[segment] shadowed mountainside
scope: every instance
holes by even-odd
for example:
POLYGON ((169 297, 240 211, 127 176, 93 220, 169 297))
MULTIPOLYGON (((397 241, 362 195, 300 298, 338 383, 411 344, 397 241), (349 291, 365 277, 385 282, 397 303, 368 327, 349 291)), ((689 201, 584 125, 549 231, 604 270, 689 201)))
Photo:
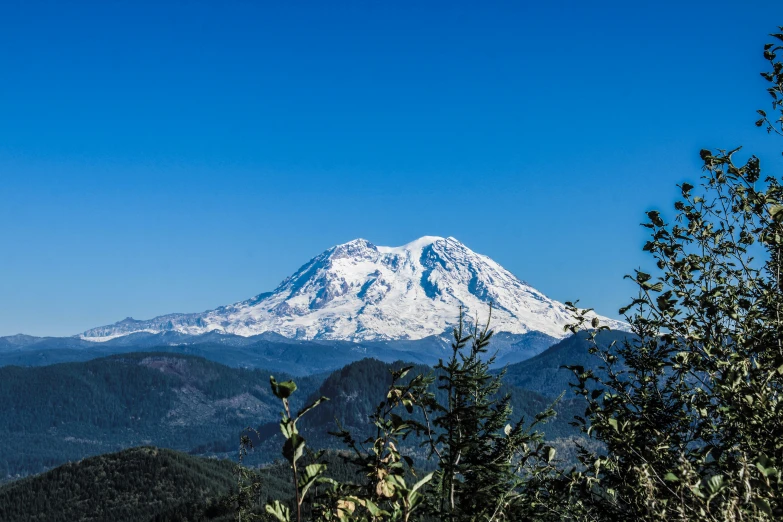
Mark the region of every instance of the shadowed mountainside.
POLYGON ((200 458, 169 450, 150 447, 139 447, 112 454, 103 455, 64 465, 40 475, 20 480, 0 487, 0 522, 39 522, 106 521, 123 522, 177 520, 232 520, 228 507, 221 502, 236 484, 233 462, 200 458))
MULTIPOLYGON (((0 367, 0 472, 0 478, 36 473, 68 461, 139 445, 148 444, 188 451, 198 445, 231 437, 235 440, 246 426, 277 419, 280 407, 268 387, 270 371, 235 369, 192 356, 154 353, 133 353, 78 363, 61 364, 35 368, 0 367)), ((307 393, 316 389, 323 377, 298 378, 299 385, 307 393)), ((274 371, 283 379, 291 377, 274 371)))
MULTIPOLYGON (((596 370, 601 362, 598 357, 589 353, 590 344, 586 339, 587 333, 581 332, 557 343, 536 356, 524 361, 506 367, 505 382, 511 385, 524 389, 533 390, 546 396, 556 397, 565 390, 567 396, 571 396, 569 382, 576 382, 573 373, 562 366, 580 366, 596 370)), ((633 334, 620 331, 603 331, 597 336, 596 341, 600 347, 607 348, 613 341, 618 343, 633 334)))

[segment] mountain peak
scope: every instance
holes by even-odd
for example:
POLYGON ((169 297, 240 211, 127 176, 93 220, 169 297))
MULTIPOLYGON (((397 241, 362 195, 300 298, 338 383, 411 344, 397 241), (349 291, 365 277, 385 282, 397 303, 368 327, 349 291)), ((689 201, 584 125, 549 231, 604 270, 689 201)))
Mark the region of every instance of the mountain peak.
MULTIPOLYGON (((423 236, 401 247, 409 250, 422 248, 430 245, 436 242, 445 240, 444 238, 439 236, 423 236)), ((452 237, 448 239, 453 239, 452 237)))
POLYGON ((374 245, 369 241, 365 239, 361 238, 357 238, 342 244, 337 245, 334 247, 335 249, 343 247, 355 247, 374 248, 374 245))
MULTIPOLYGON (((563 326, 573 320, 564 305, 547 297, 519 279, 488 257, 476 253, 452 237, 424 236, 399 247, 377 246, 365 239, 359 238, 333 247, 312 259, 284 281, 273 291, 242 302, 195 314, 172 314, 145 321, 127 319, 113 325, 92 329, 81 335, 87 340, 106 340, 131 333, 173 331, 186 334, 200 334, 214 330, 245 336, 271 332, 296 339, 373 340, 417 339, 444 333, 456 324, 461 308, 469 318, 485 316, 491 302, 493 309, 492 327, 497 331, 520 334, 536 331, 558 338, 564 337, 563 326)), ((621 323, 603 319, 603 323, 617 328, 621 323)))

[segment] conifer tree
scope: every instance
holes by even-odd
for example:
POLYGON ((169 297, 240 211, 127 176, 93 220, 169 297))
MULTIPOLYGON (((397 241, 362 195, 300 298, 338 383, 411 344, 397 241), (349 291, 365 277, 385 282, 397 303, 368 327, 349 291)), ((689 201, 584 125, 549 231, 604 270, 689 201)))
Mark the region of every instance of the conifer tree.
POLYGON ((495 360, 495 355, 486 356, 492 335, 490 328, 491 308, 486 325, 481 330, 476 323, 471 334, 466 335, 462 313, 454 333, 451 358, 446 362, 440 361, 436 368, 439 372, 439 389, 445 392, 447 397, 445 404, 430 403, 436 426, 440 434, 430 442, 431 453, 437 455, 439 462, 437 500, 434 509, 440 520, 504 520, 512 513, 518 516, 525 510, 535 510, 535 504, 530 496, 534 479, 547 472, 554 455, 554 449, 544 444, 542 435, 533 428, 555 414, 552 408, 538 415, 531 425, 525 426, 525 418, 510 424, 512 412, 509 395, 500 395, 503 373, 491 375, 490 369, 495 360))

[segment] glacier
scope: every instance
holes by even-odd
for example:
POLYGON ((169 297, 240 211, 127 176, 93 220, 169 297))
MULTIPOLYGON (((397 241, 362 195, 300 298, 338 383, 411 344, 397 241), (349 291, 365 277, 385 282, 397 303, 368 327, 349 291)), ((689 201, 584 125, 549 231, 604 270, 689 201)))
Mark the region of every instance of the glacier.
MULTIPOLYGON (((249 336, 272 332, 294 339, 364 341, 414 340, 448 333, 458 320, 460 307, 469 322, 485 322, 492 303, 491 327, 494 331, 516 334, 539 332, 558 339, 568 336, 563 327, 573 321, 565 306, 520 280, 489 257, 476 253, 453 237, 425 236, 400 247, 377 246, 362 238, 332 247, 309 261, 272 291, 241 302, 200 313, 170 314, 147 320, 126 319, 111 325, 90 329, 79 335, 81 339, 99 342, 141 332, 152 333, 175 332, 188 335, 199 335, 210 332, 249 336)), ((615 329, 626 330, 625 323, 599 316, 601 323, 615 329)))

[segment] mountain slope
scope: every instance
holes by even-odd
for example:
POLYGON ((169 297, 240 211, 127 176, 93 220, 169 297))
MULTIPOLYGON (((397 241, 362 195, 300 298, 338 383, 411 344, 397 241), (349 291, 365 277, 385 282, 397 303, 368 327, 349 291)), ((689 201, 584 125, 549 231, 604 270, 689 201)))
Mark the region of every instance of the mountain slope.
MULTIPOLYGON (((462 306, 468 318, 486 319, 490 302, 493 306, 492 326, 496 331, 517 334, 540 332, 555 338, 564 338, 563 326, 572 320, 564 305, 551 299, 517 278, 488 257, 476 253, 455 239, 426 236, 401 247, 384 247, 359 239, 333 247, 312 259, 280 284, 273 292, 261 294, 242 302, 201 313, 166 315, 143 321, 128 318, 112 325, 91 329, 80 335, 85 340, 104 341, 140 332, 154 333, 171 332, 193 335, 214 331, 250 336, 266 332, 275 332, 289 338, 364 341, 416 339, 440 335, 454 325, 462 306)), ((605 323, 615 328, 622 327, 622 323, 605 319, 605 323)))
MULTIPOLYGON (((409 366, 405 362, 386 363, 373 359, 363 359, 332 373, 323 381, 318 390, 311 393, 306 402, 311 402, 323 395, 329 399, 303 417, 298 426, 311 448, 342 450, 347 449, 340 440, 328 433, 339 431, 338 425, 348 429, 356 440, 361 441, 374 436, 376 428, 368 420, 378 404, 386 397, 391 380, 390 370, 409 366)), ((579 398, 564 398, 555 405, 556 416, 548 422, 538 426, 537 430, 544 433, 548 441, 558 446, 558 450, 571 446, 569 451, 573 454, 573 444, 569 441, 580 433, 570 424, 575 415, 584 415, 584 404, 579 398)), ((524 418, 529 425, 536 415, 544 411, 553 403, 553 399, 536 392, 505 384, 500 389, 499 395, 510 394, 514 421, 524 418)), ((257 464, 268 461, 269 456, 279 454, 283 442, 278 421, 256 426, 257 432, 249 433, 255 449, 246 462, 257 464)), ((199 454, 212 454, 220 456, 230 456, 229 452, 234 451, 235 441, 228 439, 208 447, 198 448, 199 454)), ((412 435, 402 444, 412 457, 427 460, 427 452, 421 448, 422 438, 412 435)), ((417 374, 427 375, 437 373, 431 366, 413 365, 407 379, 417 374)), ((437 389, 437 381, 432 388, 441 405, 448 401, 445 391, 437 389)), ((422 424, 428 422, 417 408, 410 416, 422 424)), ((401 410, 400 415, 407 418, 409 414, 401 410)))
MULTIPOLYGON (((134 353, 79 363, 60 364, 38 368, 0 367, 0 481, 7 478, 39 472, 71 460, 143 444, 151 444, 187 451, 215 440, 234 439, 234 448, 240 432, 247 426, 278 419, 280 405, 269 389, 269 371, 233 369, 195 357, 169 354, 134 353)), ((322 379, 318 377, 296 379, 306 393, 314 391, 322 379)), ((296 397, 294 407, 300 407, 305 397, 296 397)), ((281 378, 290 378, 280 372, 274 372, 281 378)))
MULTIPOLYGON (((504 381, 511 385, 536 391, 551 397, 557 397, 561 392, 566 391, 566 397, 573 397, 568 383, 577 382, 572 372, 562 366, 582 366, 587 369, 593 369, 599 375, 603 375, 599 368, 602 363, 598 355, 591 355, 588 351, 591 345, 587 340, 587 332, 580 332, 565 339, 555 344, 536 356, 521 362, 507 366, 504 381)), ((619 343, 632 334, 620 331, 606 331, 598 334, 596 341, 599 346, 604 349, 610 346, 613 341, 619 343)))
MULTIPOLYGON (((450 340, 442 336, 431 336, 417 340, 366 341, 359 343, 335 340, 305 340, 289 339, 273 332, 247 337, 214 332, 198 335, 187 335, 174 332, 150 333, 140 332, 98 343, 83 340, 76 337, 62 338, 39 338, 29 337, 23 346, 13 343, 14 338, 0 338, 0 367, 12 365, 29 367, 71 362, 82 362, 117 354, 146 351, 193 355, 231 367, 248 368, 261 368, 301 376, 332 371, 364 358, 371 357, 387 362, 401 360, 430 365, 436 364, 438 359, 449 355, 450 340)), ((497 353, 496 367, 521 361, 538 354, 556 342, 555 338, 539 332, 531 332, 524 334, 510 334, 501 332, 493 337, 492 353, 497 353)))
POLYGON ((168 513, 178 513, 176 520, 201 520, 205 518, 232 520, 230 510, 219 501, 230 493, 236 482, 231 462, 200 458, 169 450, 146 447, 140 447, 64 465, 41 475, 20 480, 0 488, 0 522, 45 521, 49 522, 100 521, 129 522, 174 519, 163 516, 168 513))
MULTIPOLYGON (((308 400, 312 401, 319 396, 329 396, 330 400, 308 414, 310 418, 303 425, 308 433, 323 434, 336 428, 336 419, 342 426, 355 430, 355 435, 367 436, 374 432, 375 427, 367 424, 367 419, 381 400, 385 399, 391 380, 390 370, 405 367, 407 363, 399 362, 390 364, 371 359, 366 359, 347 366, 331 374, 308 400)), ((554 400, 537 392, 504 383, 498 395, 510 394, 514 420, 524 417, 529 422, 539 413, 545 410, 554 400)), ((558 416, 542 428, 551 438, 572 435, 577 432, 569 425, 575 412, 573 400, 565 399, 557 405, 558 416)), ((432 368, 416 364, 411 370, 408 379, 417 374, 439 374, 432 368)), ((437 389, 437 380, 432 389, 439 401, 444 405, 448 401, 446 391, 437 389)), ((419 422, 426 422, 422 416, 419 422)))

